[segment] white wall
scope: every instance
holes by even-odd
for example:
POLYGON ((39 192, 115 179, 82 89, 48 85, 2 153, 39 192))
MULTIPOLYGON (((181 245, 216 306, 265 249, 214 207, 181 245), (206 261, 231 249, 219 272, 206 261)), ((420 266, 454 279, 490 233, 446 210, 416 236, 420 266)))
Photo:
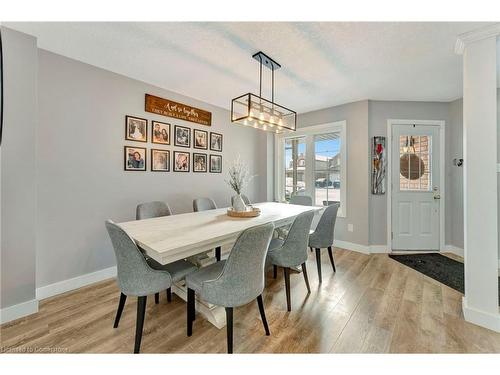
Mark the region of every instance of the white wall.
POLYGON ((4 70, 4 123, 1 153, 1 238, 1 275, 0 306, 5 314, 7 307, 33 301, 35 297, 36 215, 36 181, 35 177, 36 165, 37 93, 37 51, 35 38, 13 30, 2 27, 4 70))
MULTIPOLYGON (((251 171, 257 175, 247 192, 253 201, 266 200, 266 133, 230 124, 230 113, 223 109, 45 51, 39 49, 39 131, 37 157, 38 161, 37 175, 39 204, 37 234, 38 239, 37 288, 42 286, 109 267, 115 264, 114 254, 103 223, 108 218, 118 221, 135 220, 135 208, 138 203, 153 200, 163 200, 169 203, 174 213, 192 212, 192 199, 201 196, 211 196, 219 206, 228 206, 231 192, 224 182, 225 172, 238 153, 249 165, 251 171), (124 140, 124 119, 127 114, 221 133, 224 135, 223 162, 223 174, 130 172, 123 171, 123 145, 145 145, 124 140), (211 111, 213 124, 211 128, 144 112, 144 93, 150 93, 211 111)), ((172 146, 153 145, 148 143, 147 148, 177 149, 172 146)))

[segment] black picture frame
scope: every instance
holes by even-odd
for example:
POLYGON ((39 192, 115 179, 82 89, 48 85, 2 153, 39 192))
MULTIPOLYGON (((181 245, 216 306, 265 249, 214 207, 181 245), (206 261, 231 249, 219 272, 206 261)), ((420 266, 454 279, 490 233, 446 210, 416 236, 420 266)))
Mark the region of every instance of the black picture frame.
POLYGON ((124 170, 127 171, 147 171, 147 149, 144 147, 128 146, 124 146, 124 170), (128 167, 129 157, 129 153, 128 149, 138 149, 143 150, 144 154, 144 159, 143 168, 130 168, 128 167))
POLYGON ((209 156, 210 160, 209 165, 209 172, 212 173, 222 173, 222 155, 214 154, 210 154, 209 156), (217 158, 220 159, 220 170, 213 170, 213 158, 217 158))
POLYGON ((125 140, 130 141, 147 143, 148 141, 148 120, 143 118, 138 117, 129 115, 125 115, 125 140), (144 139, 139 139, 135 138, 130 135, 129 126, 129 122, 130 120, 134 120, 139 121, 144 123, 144 139))
POLYGON ((151 123, 151 143, 156 144, 166 145, 170 145, 171 143, 171 125, 172 124, 163 122, 152 120, 151 123), (167 134, 168 138, 168 142, 163 142, 155 141, 154 130, 156 124, 160 125, 161 130, 160 131, 161 133, 162 129, 163 131, 162 126, 168 128, 167 134))
POLYGON ((210 133, 210 150, 213 151, 222 152, 223 148, 223 135, 219 133, 211 132, 210 133), (214 143, 213 138, 216 137, 220 137, 220 148, 215 148, 213 147, 214 143))
POLYGON ((208 131, 206 131, 198 129, 193 129, 193 141, 192 139, 193 148, 198 149, 206 150, 208 149, 209 137, 208 131), (205 139, 205 147, 201 146, 197 146, 196 137, 197 133, 204 133, 205 139))
POLYGON ((207 173, 208 171, 208 155, 204 153, 193 153, 192 156, 192 169, 194 173, 207 173), (198 157, 200 156, 204 158, 205 159, 205 163, 204 166, 205 166, 204 170, 196 170, 195 163, 195 162, 197 155, 198 157))
POLYGON ((169 150, 159 149, 151 149, 151 163, 150 170, 153 172, 170 172, 170 152, 169 150), (154 156, 155 152, 161 152, 166 154, 166 159, 167 157, 166 164, 166 169, 155 169, 154 166, 154 156))
POLYGON ((173 168, 172 168, 174 172, 190 172, 190 152, 184 151, 174 151, 173 154, 173 168), (187 160, 186 165, 187 169, 185 170, 183 170, 177 169, 177 162, 176 162, 178 153, 179 154, 183 154, 187 155, 187 160))
POLYGON ((190 148, 191 146, 191 128, 186 127, 177 125, 175 125, 174 128, 174 146, 179 147, 190 148), (179 143, 178 140, 178 129, 187 131, 187 135, 185 139, 187 140, 187 144, 185 143, 179 143))

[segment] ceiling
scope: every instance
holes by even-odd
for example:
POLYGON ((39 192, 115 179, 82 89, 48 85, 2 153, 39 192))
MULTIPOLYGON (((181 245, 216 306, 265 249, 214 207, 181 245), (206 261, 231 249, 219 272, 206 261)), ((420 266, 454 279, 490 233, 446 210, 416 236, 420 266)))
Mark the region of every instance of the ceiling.
MULTIPOLYGON (((39 48, 44 49, 225 108, 229 108, 231 98, 250 91, 258 94, 258 63, 250 57, 253 53, 262 50, 283 65, 275 74, 275 101, 300 113, 363 99, 386 100, 448 101, 462 96, 462 57, 453 53, 457 35, 486 25, 485 23, 366 23, 360 22, 304 23, 281 22, 263 23, 188 23, 184 22, 162 23, 63 23, 43 22, 39 23, 5 23, 5 26, 37 36, 39 48)), ((265 69, 264 96, 269 96, 269 71, 265 69)))

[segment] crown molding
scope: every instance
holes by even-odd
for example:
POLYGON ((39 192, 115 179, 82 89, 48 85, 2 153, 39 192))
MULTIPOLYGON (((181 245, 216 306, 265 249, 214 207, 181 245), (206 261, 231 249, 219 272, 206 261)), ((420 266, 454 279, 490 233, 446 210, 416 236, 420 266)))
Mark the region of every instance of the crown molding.
POLYGON ((491 25, 474 30, 458 35, 455 46, 455 54, 463 54, 466 45, 470 43, 474 42, 491 37, 494 37, 500 35, 500 22, 495 24, 491 25))

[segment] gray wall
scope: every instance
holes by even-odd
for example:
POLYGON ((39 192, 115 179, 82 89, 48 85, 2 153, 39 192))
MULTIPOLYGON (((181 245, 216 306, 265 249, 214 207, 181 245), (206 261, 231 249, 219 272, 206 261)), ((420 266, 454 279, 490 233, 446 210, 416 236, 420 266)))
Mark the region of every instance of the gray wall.
POLYGON ((463 158, 463 99, 459 99, 449 103, 449 121, 450 129, 447 146, 447 161, 449 168, 449 174, 447 174, 447 197, 446 201, 447 209, 447 243, 463 250, 464 246, 464 227, 463 194, 463 167, 455 167, 452 162, 454 158, 463 158))
MULTIPOLYGON (((39 205, 38 214, 38 246, 37 283, 38 287, 115 265, 113 252, 104 227, 104 220, 110 218, 116 221, 133 220, 137 203, 152 200, 168 201, 175 214, 192 211, 192 199, 201 196, 213 197, 219 206, 228 206, 231 192, 224 182, 225 172, 238 153, 247 162, 252 173, 257 174, 247 192, 253 201, 265 200, 267 145, 265 133, 230 124, 228 111, 88 65, 40 49, 39 54, 39 108, 38 168, 37 172, 39 205), (124 120, 126 114, 222 133, 224 137, 223 160, 223 174, 129 172, 123 171, 123 145, 145 146, 145 144, 124 141, 124 120), (144 93, 149 93, 195 106, 212 112, 214 125, 210 128, 144 112, 144 93)), ((153 147, 174 150, 173 146, 156 145, 153 147)), ((154 145, 147 143, 148 152, 154 145)))
MULTIPOLYGON (((387 136, 387 119, 394 119, 442 120, 446 121, 445 130, 446 137, 445 142, 447 148, 451 131, 448 116, 449 104, 437 102, 411 102, 389 101, 373 101, 369 100, 369 138, 376 136, 387 136)), ((370 245, 386 245, 387 241, 387 195, 376 196, 370 194, 369 212, 370 218, 370 245)), ((445 181, 449 180, 448 176, 451 168, 451 163, 448 152, 445 150, 446 155, 445 160, 445 181)), ((446 223, 450 223, 450 204, 446 204, 446 223)), ((445 233, 445 243, 448 243, 449 233, 448 224, 445 233)), ((446 188, 445 195, 448 196, 449 184, 445 182, 446 188)))
POLYGON ((369 218, 368 214, 369 204, 369 173, 368 116, 368 101, 361 101, 306 113, 298 116, 298 124, 299 128, 337 121, 346 120, 347 140, 347 190, 347 214, 345 218, 338 218, 335 233, 336 239, 367 246, 369 242, 369 218), (354 224, 353 233, 347 230, 347 224, 354 224))
POLYGON ((37 52, 36 41, 33 37, 2 27, 2 32, 4 67, 4 120, 3 139, 1 149, 1 246, 1 291, 0 307, 4 308, 35 299, 36 218, 36 183, 35 179, 36 163, 35 153, 36 147, 37 110, 37 52))

